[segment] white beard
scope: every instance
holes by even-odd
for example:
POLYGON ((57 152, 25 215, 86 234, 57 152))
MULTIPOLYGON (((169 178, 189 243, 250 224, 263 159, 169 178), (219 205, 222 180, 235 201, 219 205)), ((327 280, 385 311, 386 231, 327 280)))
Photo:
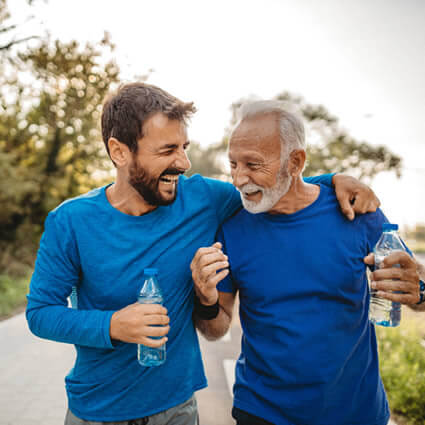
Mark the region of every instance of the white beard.
POLYGON ((242 204, 247 211, 254 214, 266 212, 272 209, 277 203, 288 191, 292 182, 292 178, 287 171, 282 171, 287 167, 282 167, 277 176, 277 182, 272 188, 264 188, 255 184, 249 183, 239 188, 238 189, 241 195, 242 204), (244 198, 243 193, 251 193, 259 190, 262 194, 261 200, 258 202, 248 200, 244 198))

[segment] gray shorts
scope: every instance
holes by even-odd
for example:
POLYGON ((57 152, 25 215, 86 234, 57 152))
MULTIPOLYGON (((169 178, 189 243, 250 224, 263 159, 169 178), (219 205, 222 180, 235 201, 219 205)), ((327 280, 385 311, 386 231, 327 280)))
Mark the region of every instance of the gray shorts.
POLYGON ((65 420, 64 425, 103 425, 101 424, 110 425, 199 425, 198 413, 197 408, 197 403, 194 394, 190 399, 183 403, 159 413, 144 418, 115 422, 106 422, 86 421, 78 418, 68 409, 65 420))

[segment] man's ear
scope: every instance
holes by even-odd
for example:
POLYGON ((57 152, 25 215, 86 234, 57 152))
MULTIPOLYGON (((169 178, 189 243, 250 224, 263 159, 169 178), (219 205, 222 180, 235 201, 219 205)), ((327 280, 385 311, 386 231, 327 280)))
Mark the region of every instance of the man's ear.
POLYGON ((295 177, 302 173, 306 159, 306 153, 303 149, 298 149, 293 151, 290 154, 288 166, 288 170, 289 174, 293 177, 295 177))
POLYGON ((127 145, 121 143, 117 138, 111 137, 108 141, 109 154, 111 158, 111 160, 115 163, 117 167, 121 167, 127 164, 130 156, 130 151, 127 145))

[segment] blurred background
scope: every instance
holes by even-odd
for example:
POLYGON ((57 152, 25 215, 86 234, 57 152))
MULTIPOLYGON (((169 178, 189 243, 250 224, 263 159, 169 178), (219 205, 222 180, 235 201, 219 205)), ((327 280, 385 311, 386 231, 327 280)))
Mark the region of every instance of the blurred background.
MULTIPOLYGON (((99 122, 103 97, 121 83, 138 80, 157 85, 185 101, 194 101, 198 109, 189 127, 191 171, 228 180, 226 153, 228 133, 235 120, 235 109, 244 99, 275 98, 289 102, 305 119, 309 149, 306 175, 334 172, 345 172, 361 179, 375 190, 390 221, 400 224, 404 238, 420 259, 425 260, 425 2, 418 0, 320 0, 242 0, 206 2, 186 0, 130 1, 0 0, 0 318, 6 318, 20 311, 25 303, 25 295, 45 217, 50 210, 66 199, 113 180, 113 171, 101 138, 99 122)), ((403 330, 380 331, 383 372, 393 412, 401 423, 425 424, 425 363, 423 314, 407 312, 403 330), (401 355, 407 369, 399 367, 401 355)))

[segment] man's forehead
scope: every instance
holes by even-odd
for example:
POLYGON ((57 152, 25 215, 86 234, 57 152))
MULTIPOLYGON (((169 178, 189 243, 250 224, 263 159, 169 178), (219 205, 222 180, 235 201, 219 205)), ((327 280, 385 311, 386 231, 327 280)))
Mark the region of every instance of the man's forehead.
POLYGON ((148 118, 143 125, 143 132, 146 136, 153 132, 166 131, 173 132, 182 133, 186 134, 186 126, 184 122, 176 119, 169 119, 166 115, 161 112, 157 112, 148 118))
POLYGON ((250 117, 244 118, 234 130, 232 134, 232 139, 237 139, 244 138, 248 137, 254 141, 259 141, 265 137, 272 137, 276 135, 279 131, 279 119, 277 114, 273 112, 269 113, 261 114, 250 117))

